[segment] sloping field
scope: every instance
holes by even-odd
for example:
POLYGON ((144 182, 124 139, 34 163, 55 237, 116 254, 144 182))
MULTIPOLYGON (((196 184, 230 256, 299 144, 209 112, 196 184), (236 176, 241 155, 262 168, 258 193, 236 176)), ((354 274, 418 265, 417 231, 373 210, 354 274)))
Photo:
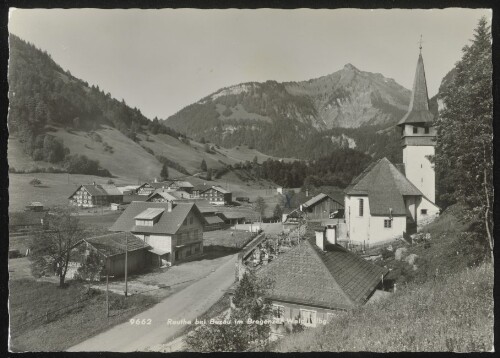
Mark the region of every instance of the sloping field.
MULTIPOLYGON (((147 152, 138 144, 127 137, 117 130, 109 127, 105 127, 95 132, 103 139, 100 142, 95 140, 87 132, 74 132, 70 133, 64 130, 59 131, 53 135, 63 139, 65 146, 69 147, 71 153, 77 153, 84 154, 91 159, 98 160, 103 168, 108 169, 113 175, 124 178, 133 179, 158 177, 161 169, 161 165, 155 157, 147 152), (108 151, 105 150, 106 144, 109 149, 108 151)), ((173 176, 180 174, 173 169, 168 172, 173 176)))

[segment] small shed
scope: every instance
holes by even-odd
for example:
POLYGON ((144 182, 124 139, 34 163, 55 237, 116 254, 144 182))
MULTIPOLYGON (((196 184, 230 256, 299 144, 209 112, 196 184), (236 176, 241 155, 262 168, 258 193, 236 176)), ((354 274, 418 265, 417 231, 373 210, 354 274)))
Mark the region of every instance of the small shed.
POLYGON ((128 250, 127 261, 128 274, 132 274, 141 272, 152 265, 152 259, 150 251, 151 247, 142 240, 138 238, 130 232, 119 232, 83 239, 79 244, 81 255, 75 255, 79 258, 73 262, 68 266, 76 269, 70 276, 74 275, 79 267, 83 264, 92 250, 100 256, 103 260, 103 270, 100 276, 105 276, 107 272, 107 267, 109 264, 109 276, 120 277, 124 276, 125 270, 125 254, 128 250))

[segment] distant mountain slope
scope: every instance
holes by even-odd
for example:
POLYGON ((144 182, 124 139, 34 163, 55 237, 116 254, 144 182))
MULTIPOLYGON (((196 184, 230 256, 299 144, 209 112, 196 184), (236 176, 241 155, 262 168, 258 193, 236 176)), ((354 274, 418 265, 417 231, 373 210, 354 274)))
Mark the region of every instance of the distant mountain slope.
POLYGON ((262 83, 251 82, 224 88, 186 107, 166 120, 168 126, 188 134, 196 139, 206 138, 228 147, 241 143, 252 146, 268 154, 277 155, 287 155, 304 158, 312 158, 325 155, 334 148, 356 145, 356 140, 345 143, 346 137, 336 132, 336 136, 327 135, 329 130, 340 128, 371 128, 370 132, 375 136, 377 131, 391 127, 404 115, 409 103, 410 91, 382 75, 361 71, 349 64, 341 70, 329 75, 308 81, 279 83, 275 81, 269 81, 262 83))

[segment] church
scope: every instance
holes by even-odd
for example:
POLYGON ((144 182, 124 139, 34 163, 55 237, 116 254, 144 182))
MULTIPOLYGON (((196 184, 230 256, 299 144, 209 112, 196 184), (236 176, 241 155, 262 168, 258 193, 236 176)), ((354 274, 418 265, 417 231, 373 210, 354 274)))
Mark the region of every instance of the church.
POLYGON ((418 59, 414 82, 408 111, 397 125, 401 130, 401 135, 403 155, 403 163, 395 165, 386 158, 381 159, 367 167, 363 172, 354 179, 345 191, 345 220, 347 228, 347 240, 353 243, 364 244, 368 246, 391 241, 398 237, 410 235, 426 224, 432 221, 439 213, 439 209, 435 202, 435 173, 433 165, 429 159, 435 152, 435 144, 436 130, 433 126, 433 115, 429 109, 427 88, 422 54, 420 53, 418 59))

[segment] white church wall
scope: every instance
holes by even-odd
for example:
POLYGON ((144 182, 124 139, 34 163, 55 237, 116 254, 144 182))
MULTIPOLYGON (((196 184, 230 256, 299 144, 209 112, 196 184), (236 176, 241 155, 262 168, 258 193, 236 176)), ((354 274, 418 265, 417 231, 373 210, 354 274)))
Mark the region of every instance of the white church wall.
POLYGON ((435 154, 434 146, 408 146, 403 149, 403 161, 405 165, 405 173, 407 178, 428 198, 433 202, 435 201, 435 175, 433 166, 427 157, 435 154))
POLYGON ((346 196, 345 203, 345 209, 346 223, 348 228, 349 236, 349 240, 361 243, 368 240, 369 228, 369 220, 370 216, 369 207, 369 198, 366 196, 346 196), (361 217, 359 214, 360 199, 364 200, 363 201, 363 214, 361 217))
POLYGON ((417 208, 417 213, 418 217, 417 224, 417 229, 419 229, 435 220, 435 219, 439 214, 440 209, 434 203, 430 201, 425 197, 423 197, 420 203, 417 208))
POLYGON ((389 220, 389 217, 379 216, 371 216, 370 219, 370 228, 369 237, 368 241, 369 245, 374 245, 385 242, 398 237, 401 237, 406 229, 406 216, 393 216, 392 219, 391 228, 384 227, 384 220, 389 220))

